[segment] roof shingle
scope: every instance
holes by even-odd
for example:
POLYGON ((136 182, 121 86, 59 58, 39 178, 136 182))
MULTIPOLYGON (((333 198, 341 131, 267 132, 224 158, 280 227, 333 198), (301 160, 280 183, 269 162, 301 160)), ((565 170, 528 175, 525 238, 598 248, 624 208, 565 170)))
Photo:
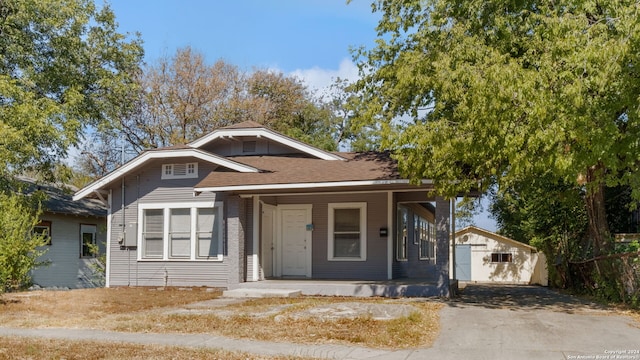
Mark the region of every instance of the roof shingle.
POLYGON ((353 181, 384 180, 396 180, 401 178, 398 172, 396 162, 386 153, 340 153, 339 155, 347 159, 343 161, 329 161, 306 157, 284 156, 244 156, 232 157, 228 159, 261 169, 260 173, 213 172, 196 185, 196 188, 217 187, 243 185, 289 184, 310 183, 319 183, 353 181))

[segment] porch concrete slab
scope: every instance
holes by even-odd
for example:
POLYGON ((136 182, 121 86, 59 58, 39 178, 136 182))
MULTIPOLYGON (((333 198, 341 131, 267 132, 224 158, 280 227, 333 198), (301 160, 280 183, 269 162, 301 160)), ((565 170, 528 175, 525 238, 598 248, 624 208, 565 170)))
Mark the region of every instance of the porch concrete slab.
POLYGON ((428 297, 441 296, 441 290, 435 284, 419 280, 403 279, 384 281, 314 280, 290 280, 266 280, 254 282, 246 282, 237 285, 237 288, 254 289, 293 289, 301 291, 302 295, 313 296, 334 296, 357 297, 428 297))
POLYGON ((258 288, 237 288, 235 289, 225 290, 222 295, 222 297, 231 298, 254 298, 277 297, 299 297, 302 293, 300 290, 290 289, 258 288))

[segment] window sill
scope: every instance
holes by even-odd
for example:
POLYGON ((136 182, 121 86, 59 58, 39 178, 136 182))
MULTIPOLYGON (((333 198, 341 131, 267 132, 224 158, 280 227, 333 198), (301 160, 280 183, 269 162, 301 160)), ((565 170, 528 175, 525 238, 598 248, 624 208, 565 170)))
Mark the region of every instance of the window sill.
POLYGON ((224 257, 217 257, 219 258, 201 259, 191 259, 187 258, 179 259, 172 259, 150 258, 145 258, 139 259, 136 261, 141 262, 195 262, 222 262, 224 261, 224 257))
POLYGON ((346 258, 328 258, 327 261, 346 262, 362 262, 366 261, 366 258, 348 258, 344 257, 346 258))

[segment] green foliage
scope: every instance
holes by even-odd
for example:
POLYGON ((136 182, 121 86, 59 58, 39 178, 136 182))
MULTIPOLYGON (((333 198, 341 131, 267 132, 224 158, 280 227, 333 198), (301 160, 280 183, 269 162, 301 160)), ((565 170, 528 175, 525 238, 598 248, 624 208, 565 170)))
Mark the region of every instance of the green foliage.
MULTIPOLYGON (((354 89, 362 96, 362 106, 355 112, 360 123, 376 124, 381 128, 382 146, 395 152, 402 172, 416 182, 423 178, 433 179, 437 192, 448 197, 474 190, 496 189, 494 208, 498 210, 498 222, 505 234, 543 249, 560 284, 572 283, 570 262, 613 251, 609 223, 615 229, 624 226, 624 210, 640 201, 640 75, 640 8, 635 0, 615 0, 603 2, 575 0, 544 1, 460 0, 375 0, 372 8, 383 15, 376 29, 379 37, 376 48, 358 50, 362 79, 354 89), (617 203, 606 208, 607 189, 628 189, 626 196, 616 196, 617 203)), ((612 271, 604 275, 616 289, 612 271)), ((588 285, 590 273, 584 276, 578 280, 588 285)))
POLYGON ((41 248, 47 241, 45 234, 33 234, 33 228, 39 221, 40 210, 39 203, 41 199, 36 196, 32 198, 20 195, 0 193, 0 293, 7 291, 14 291, 29 286, 31 282, 31 271, 38 266, 44 265, 37 259, 45 253, 46 249, 41 248))
POLYGON ((132 90, 137 86, 134 80, 142 58, 142 48, 138 39, 128 40, 116 31, 117 26, 113 13, 108 6, 98 10, 90 0, 2 0, 0 4, 0 160, 0 173, 19 172, 32 168, 53 178, 53 167, 66 153, 68 148, 79 143, 86 127, 110 127, 118 117, 130 110, 132 90))
POLYGON ((89 264, 89 267, 93 273, 93 277, 91 281, 94 285, 102 287, 106 284, 106 252, 100 252, 100 247, 96 244, 88 244, 89 250, 92 255, 95 256, 95 260, 89 264))
MULTIPOLYGON (((547 1, 455 0, 374 1, 373 8, 383 14, 377 28, 379 37, 376 48, 358 51, 362 78, 356 89, 363 94, 363 105, 358 113, 361 121, 381 124, 384 147, 396 151, 401 171, 416 181, 426 178, 433 179, 438 192, 449 197, 475 189, 485 190, 494 186, 507 197, 513 190, 553 201, 545 192, 548 185, 561 184, 574 188, 572 197, 584 196, 590 246, 597 253, 610 250, 610 239, 602 197, 604 186, 629 186, 631 200, 640 200, 640 96, 640 79, 637 66, 640 62, 640 10, 636 1, 614 0, 600 3, 574 0, 547 1)), ((572 229, 555 229, 551 235, 559 238, 572 229)), ((581 226, 582 218, 577 218, 576 227, 581 226)), ((539 203, 522 205, 541 207, 539 203)), ((543 212, 537 216, 545 221, 543 212)))
MULTIPOLYGON (((607 1, 606 5, 580 1, 545 2, 532 0, 515 2, 456 0, 376 1, 373 6, 384 14, 377 28, 380 37, 376 49, 360 52, 366 71, 359 87, 365 91, 367 108, 360 115, 385 122, 386 147, 397 149, 402 170, 416 179, 433 178, 440 192, 451 195, 474 188, 480 181, 485 188, 496 181, 505 189, 513 183, 550 171, 568 183, 575 183, 579 174, 601 162, 609 169, 637 171, 640 128, 638 112, 640 84, 636 66, 640 61, 640 19, 635 1, 607 1), (402 115, 410 115, 413 121, 399 125, 393 120, 402 115)), ((631 176, 608 172, 594 182, 637 183, 631 176)), ((640 188, 633 193, 640 199, 640 188)))

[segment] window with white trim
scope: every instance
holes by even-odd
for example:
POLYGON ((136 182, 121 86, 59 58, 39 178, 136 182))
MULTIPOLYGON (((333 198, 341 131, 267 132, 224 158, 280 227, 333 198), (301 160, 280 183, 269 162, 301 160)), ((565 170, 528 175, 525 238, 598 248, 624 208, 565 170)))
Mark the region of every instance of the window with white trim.
POLYGON ((35 225, 32 231, 34 235, 43 235, 44 245, 50 245, 52 244, 51 240, 52 236, 51 229, 52 222, 50 221, 41 221, 36 225, 35 225))
POLYGON ((144 258, 163 258, 163 247, 164 225, 164 209, 145 209, 143 212, 143 218, 142 225, 143 223, 142 238, 143 246, 142 246, 144 258))
POLYGON ((93 224, 80 224, 81 252, 80 256, 83 258, 89 258, 96 257, 97 253, 96 242, 97 226, 93 224))
POLYGON ((510 253, 492 253, 491 256, 491 262, 494 263, 509 263, 513 262, 513 255, 510 253))
POLYGON ((184 260, 222 260, 223 256, 222 251, 223 228, 221 224, 222 218, 222 203, 207 203, 139 204, 139 214, 142 227, 140 236, 141 250, 140 259, 184 260))
POLYGON ((187 208, 177 208, 175 209, 169 209, 170 215, 169 240, 170 258, 189 258, 191 253, 190 249, 191 243, 191 209, 187 208))
POLYGON ((408 208, 402 206, 398 206, 397 213, 397 225, 396 248, 396 259, 402 261, 407 260, 407 252, 409 232, 410 227, 411 227, 408 208))
POLYGON ((419 245, 419 252, 420 260, 435 260, 435 243, 436 245, 435 236, 435 225, 424 218, 416 214, 415 219, 415 230, 414 235, 418 241, 419 245))
POLYGON ((367 210, 366 203, 332 203, 328 204, 328 218, 329 222, 328 237, 328 260, 339 261, 362 261, 366 260, 366 226, 367 222, 366 218, 367 210))
POLYGON ((192 163, 162 164, 162 170, 161 179, 175 179, 194 178, 198 178, 198 165, 197 161, 192 163))
POLYGON ((215 257, 221 252, 221 246, 219 242, 214 240, 219 232, 220 225, 219 224, 221 217, 216 214, 216 208, 199 208, 197 211, 197 229, 196 233, 197 243, 197 253, 196 257, 201 259, 215 257))

